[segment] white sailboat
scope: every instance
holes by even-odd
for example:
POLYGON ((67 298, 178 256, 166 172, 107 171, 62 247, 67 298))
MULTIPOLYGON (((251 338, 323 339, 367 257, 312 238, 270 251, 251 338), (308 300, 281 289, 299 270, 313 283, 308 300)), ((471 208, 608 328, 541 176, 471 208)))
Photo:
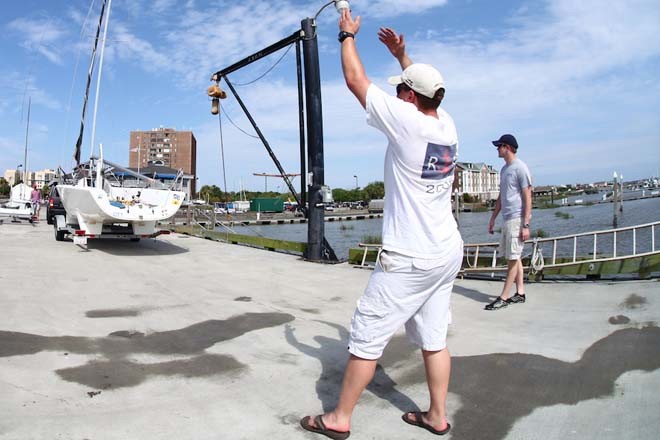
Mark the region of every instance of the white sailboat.
POLYGON ((14 220, 26 220, 32 222, 32 204, 30 199, 31 189, 29 186, 23 183, 19 183, 11 188, 10 199, 5 203, 0 205, 0 218, 10 218, 14 220))
POLYGON ((97 110, 104 51, 109 19, 111 0, 107 0, 107 14, 105 21, 96 87, 96 95, 91 137, 92 153, 88 164, 80 164, 80 148, 84 123, 84 117, 98 38, 101 27, 106 1, 103 2, 89 73, 80 135, 76 147, 75 158, 78 164, 73 174, 75 181, 58 184, 57 189, 66 212, 66 216, 56 216, 55 220, 56 239, 61 240, 65 233, 73 233, 75 243, 85 244, 87 238, 98 238, 108 236, 126 236, 132 238, 153 237, 161 233, 156 229, 159 222, 171 217, 177 212, 185 198, 185 192, 172 189, 180 182, 176 179, 170 188, 157 181, 110 162, 103 160, 102 146, 100 146, 100 158, 93 157, 97 110), (134 177, 135 186, 127 187, 112 177, 117 169, 134 177))

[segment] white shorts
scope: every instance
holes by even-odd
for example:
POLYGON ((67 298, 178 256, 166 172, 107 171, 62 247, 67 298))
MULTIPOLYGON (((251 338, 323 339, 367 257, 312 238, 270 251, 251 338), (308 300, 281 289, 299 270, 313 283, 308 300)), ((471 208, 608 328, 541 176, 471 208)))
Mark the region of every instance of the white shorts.
POLYGON ((460 269, 463 256, 463 243, 460 237, 451 245, 456 248, 445 258, 432 260, 415 258, 389 251, 383 251, 366 288, 358 303, 352 319, 348 349, 351 354, 364 359, 376 359, 380 358, 387 344, 398 329, 405 325, 406 333, 411 342, 428 351, 438 351, 446 348, 446 338, 448 326, 451 322, 450 298, 455 277, 460 269))
POLYGON ((505 222, 502 228, 499 251, 504 256, 506 260, 517 260, 521 258, 524 245, 524 241, 520 239, 521 223, 520 217, 505 221, 505 222))

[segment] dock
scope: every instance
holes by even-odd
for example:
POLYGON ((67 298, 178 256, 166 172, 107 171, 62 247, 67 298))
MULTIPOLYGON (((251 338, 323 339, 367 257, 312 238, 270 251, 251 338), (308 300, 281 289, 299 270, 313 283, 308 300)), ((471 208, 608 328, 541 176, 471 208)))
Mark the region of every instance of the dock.
MULTIPOLYGON (((307 440, 324 438, 303 431, 297 423, 302 416, 317 414, 334 407, 347 355, 346 345, 351 316, 371 272, 346 263, 330 265, 306 262, 297 256, 207 240, 177 233, 135 242, 120 240, 89 241, 87 249, 55 240, 52 227, 42 221, 36 224, 0 224, 0 311, 0 440, 50 439, 266 439, 307 440)), ((452 430, 446 438, 472 440, 657 439, 660 425, 660 285, 659 279, 619 282, 590 281, 578 282, 544 281, 527 285, 528 302, 492 312, 482 309, 500 293, 501 281, 457 280, 452 299, 453 322, 447 339, 453 365, 447 407, 452 430)), ((428 400, 421 354, 398 332, 382 358, 373 383, 363 395, 353 416, 351 439, 417 440, 434 436, 400 421, 402 412, 427 408, 428 400)))

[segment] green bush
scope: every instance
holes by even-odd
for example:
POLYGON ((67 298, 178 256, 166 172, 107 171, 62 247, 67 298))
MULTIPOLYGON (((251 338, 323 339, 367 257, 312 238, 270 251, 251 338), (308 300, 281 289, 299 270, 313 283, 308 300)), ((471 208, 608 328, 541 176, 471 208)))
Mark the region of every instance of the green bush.
POLYGON ((539 229, 536 230, 532 236, 532 237, 541 238, 547 238, 548 235, 547 234, 544 230, 539 228, 539 229))
POLYGON ((565 213, 560 211, 556 211, 554 215, 559 218, 568 219, 572 218, 572 215, 568 214, 570 213, 565 213))

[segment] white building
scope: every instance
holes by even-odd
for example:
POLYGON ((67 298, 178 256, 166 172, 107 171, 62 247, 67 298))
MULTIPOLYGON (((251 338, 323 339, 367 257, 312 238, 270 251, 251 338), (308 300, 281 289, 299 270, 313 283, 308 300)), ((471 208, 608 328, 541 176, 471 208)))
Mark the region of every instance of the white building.
POLYGON ((56 172, 51 169, 47 169, 36 171, 28 171, 25 177, 22 170, 11 169, 4 172, 4 178, 10 186, 13 186, 24 178, 26 184, 30 186, 35 182, 40 188, 54 180, 56 176, 56 172))
POLYGON ((495 200, 499 196, 500 174, 493 166, 482 163, 456 162, 454 188, 458 190, 459 194, 468 194, 473 197, 477 197, 481 201, 495 200))

